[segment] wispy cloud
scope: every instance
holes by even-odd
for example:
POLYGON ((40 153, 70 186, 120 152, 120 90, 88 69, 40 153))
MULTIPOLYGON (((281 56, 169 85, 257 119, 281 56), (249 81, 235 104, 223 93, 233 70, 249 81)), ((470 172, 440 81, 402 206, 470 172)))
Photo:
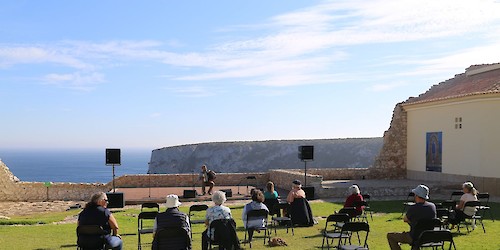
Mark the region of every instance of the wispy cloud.
POLYGON ((189 97, 203 97, 214 96, 218 92, 216 89, 207 87, 208 86, 187 86, 183 87, 179 87, 165 88, 166 90, 182 96, 189 97))
POLYGON ((58 74, 54 73, 45 75, 42 80, 46 84, 54 85, 59 87, 77 90, 82 91, 90 91, 94 89, 96 85, 105 82, 103 74, 97 73, 92 73, 86 74, 78 72, 70 74, 58 74))

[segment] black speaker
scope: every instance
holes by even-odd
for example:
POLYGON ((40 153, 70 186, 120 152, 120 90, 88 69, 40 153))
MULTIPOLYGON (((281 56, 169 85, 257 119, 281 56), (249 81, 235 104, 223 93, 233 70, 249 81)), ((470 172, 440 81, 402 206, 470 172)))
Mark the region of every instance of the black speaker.
POLYGON ((106 193, 106 194, 108 198, 108 208, 123 208, 125 205, 124 193, 120 192, 114 192, 116 193, 108 192, 110 193, 106 193))
POLYGON ((184 190, 183 193, 183 198, 195 198, 196 196, 196 190, 184 190))
POLYGON ((228 197, 232 197, 232 189, 221 189, 220 191, 224 192, 227 198, 228 197))
POLYGON ((314 146, 299 146, 299 156, 300 160, 304 161, 307 160, 313 160, 314 156, 314 146))
POLYGON ((121 165, 120 160, 120 149, 106 149, 106 165, 121 165))
POLYGON ((313 200, 315 197, 315 188, 313 187, 309 187, 310 186, 306 187, 302 187, 302 188, 304 191, 306 195, 306 198, 309 200, 313 200))

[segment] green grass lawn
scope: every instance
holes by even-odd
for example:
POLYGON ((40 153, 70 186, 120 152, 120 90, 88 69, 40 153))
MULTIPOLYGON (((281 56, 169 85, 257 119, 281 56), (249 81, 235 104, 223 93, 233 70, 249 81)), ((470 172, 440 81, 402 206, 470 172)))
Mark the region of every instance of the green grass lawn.
MULTIPOLYGON (((10 220, 0 219, 0 249, 76 249, 76 223, 58 224, 52 222, 62 221, 66 217, 75 215, 80 211, 74 210, 61 213, 39 214, 35 216, 14 217, 10 220)), ((371 208, 376 211, 373 221, 369 220, 370 226, 369 243, 370 249, 389 249, 386 238, 387 232, 396 232, 408 230, 409 226, 401 221, 402 201, 371 201, 371 208)), ((288 243, 288 247, 278 247, 276 248, 305 249, 317 249, 321 248, 322 239, 321 232, 325 224, 325 217, 341 208, 341 204, 326 202, 312 202, 313 215, 318 218, 318 224, 312 227, 295 228, 295 235, 287 234, 285 229, 278 230, 278 236, 282 238, 288 243)), ((480 227, 468 234, 464 228, 461 234, 454 232, 454 239, 458 249, 491 249, 496 250, 500 249, 500 221, 491 221, 488 215, 484 222, 486 230, 486 235, 480 227)), ((120 233, 124 241, 125 249, 137 249, 137 220, 138 208, 113 211, 120 226, 120 233)), ((238 227, 238 234, 241 241, 245 237, 241 218, 242 206, 230 207, 238 227)), ((201 249, 201 234, 205 229, 204 225, 193 225, 193 249, 201 249)), ((263 245, 263 239, 259 237, 262 233, 255 236, 252 249, 266 249, 270 247, 263 245)), ((491 203, 494 219, 500 220, 500 203, 491 203)), ((150 234, 141 236, 143 242, 150 243, 152 239, 150 234)), ((144 244, 143 249, 150 249, 150 244, 144 244)), ((181 207, 182 211, 187 212, 188 207, 181 207)), ((408 245, 402 249, 410 249, 408 245)), ((244 248, 249 249, 248 244, 244 248)))

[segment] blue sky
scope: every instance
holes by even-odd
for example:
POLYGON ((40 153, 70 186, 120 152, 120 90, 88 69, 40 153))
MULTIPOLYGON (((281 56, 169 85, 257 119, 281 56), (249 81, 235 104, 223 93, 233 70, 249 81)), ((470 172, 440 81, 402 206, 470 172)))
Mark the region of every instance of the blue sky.
POLYGON ((434 85, 464 71, 469 65, 500 62, 500 2, 485 0, 457 1, 395 1, 383 0, 289 1, 3 1, 0 6, 0 148, 154 148, 199 142, 364 137, 380 137, 389 126, 395 104, 422 93, 434 85))

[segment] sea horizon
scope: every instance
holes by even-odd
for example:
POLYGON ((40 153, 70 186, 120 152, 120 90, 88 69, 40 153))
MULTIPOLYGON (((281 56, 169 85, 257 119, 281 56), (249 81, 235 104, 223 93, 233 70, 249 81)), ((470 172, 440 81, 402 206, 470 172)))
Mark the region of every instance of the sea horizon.
MULTIPOLYGON (((112 166, 105 165, 105 149, 0 149, 0 160, 5 163, 12 173, 22 181, 33 182, 61 182, 84 183, 107 183, 112 181, 112 166)), ((115 178, 127 174, 147 174, 151 153, 151 149, 121 149, 121 165, 115 165, 115 178)))

